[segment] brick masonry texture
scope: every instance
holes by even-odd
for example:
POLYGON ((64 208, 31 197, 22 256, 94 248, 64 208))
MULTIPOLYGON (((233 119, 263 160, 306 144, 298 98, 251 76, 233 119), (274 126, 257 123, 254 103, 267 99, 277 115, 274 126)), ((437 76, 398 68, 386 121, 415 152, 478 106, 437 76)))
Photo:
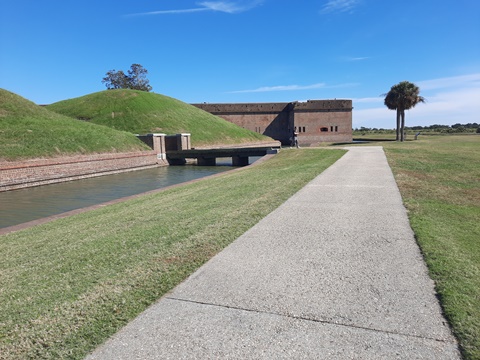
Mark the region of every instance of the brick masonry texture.
POLYGON ((304 102, 276 103, 247 103, 225 104, 192 104, 195 106, 242 127, 268 136, 285 144, 289 144, 294 131, 298 132, 298 140, 301 145, 313 146, 325 142, 352 142, 352 100, 333 100, 311 100, 304 102))
POLYGON ((74 180, 134 170, 149 167, 158 166, 159 161, 155 151, 145 151, 143 152, 119 153, 68 156, 46 159, 37 159, 14 162, 0 162, 0 192, 4 191, 74 180))

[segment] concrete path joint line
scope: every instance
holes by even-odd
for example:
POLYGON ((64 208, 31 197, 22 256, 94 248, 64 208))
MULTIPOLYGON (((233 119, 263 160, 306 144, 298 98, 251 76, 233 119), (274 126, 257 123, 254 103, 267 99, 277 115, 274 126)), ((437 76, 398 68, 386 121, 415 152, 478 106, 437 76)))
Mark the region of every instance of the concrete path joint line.
POLYGON ((287 359, 452 360, 461 359, 457 343, 442 313, 432 281, 415 238, 398 188, 382 147, 351 147, 339 160, 215 256, 182 283, 149 308, 93 353, 87 360, 173 359, 287 359))
POLYGON ((399 332, 389 331, 353 325, 351 325, 323 320, 313 319, 299 316, 291 315, 287 315, 279 313, 273 312, 263 311, 233 306, 210 303, 166 296, 165 298, 173 301, 186 302, 184 303, 196 304, 221 308, 237 310, 260 314, 264 314, 299 320, 325 324, 343 327, 370 331, 378 333, 389 334, 401 336, 408 338, 416 338, 426 340, 430 340, 448 344, 456 344, 456 341, 448 341, 448 340, 403 333, 399 332))

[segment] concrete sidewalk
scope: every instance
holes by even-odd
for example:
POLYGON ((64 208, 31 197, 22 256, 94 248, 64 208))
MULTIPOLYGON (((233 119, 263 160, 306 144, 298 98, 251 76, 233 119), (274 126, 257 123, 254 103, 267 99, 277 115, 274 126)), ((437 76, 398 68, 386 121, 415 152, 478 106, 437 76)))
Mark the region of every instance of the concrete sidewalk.
POLYGON ((420 252, 417 246, 396 184, 381 147, 352 147, 347 154, 201 268, 188 279, 133 321, 87 358, 90 359, 389 359, 460 359, 456 343, 442 314, 420 252))

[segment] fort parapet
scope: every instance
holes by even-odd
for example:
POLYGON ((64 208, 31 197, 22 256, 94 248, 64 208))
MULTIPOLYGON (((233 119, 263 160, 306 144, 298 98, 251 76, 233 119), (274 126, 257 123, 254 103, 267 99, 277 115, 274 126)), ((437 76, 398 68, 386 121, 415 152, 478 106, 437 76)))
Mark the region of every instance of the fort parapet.
POLYGON ((205 111, 209 112, 237 125, 255 132, 263 134, 281 142, 285 145, 290 144, 294 131, 298 134, 299 145, 313 146, 323 142, 352 142, 352 100, 336 100, 309 100, 305 102, 273 103, 234 103, 214 104, 206 103, 193 105, 205 111))

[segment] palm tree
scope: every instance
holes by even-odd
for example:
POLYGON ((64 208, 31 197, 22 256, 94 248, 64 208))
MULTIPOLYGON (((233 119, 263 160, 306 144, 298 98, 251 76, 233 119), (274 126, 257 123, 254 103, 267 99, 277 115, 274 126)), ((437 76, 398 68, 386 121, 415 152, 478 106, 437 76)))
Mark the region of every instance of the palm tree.
POLYGON ((384 103, 388 109, 397 111, 396 118, 396 140, 404 141, 405 111, 410 109, 420 102, 424 103, 425 99, 419 95, 420 90, 419 87, 414 84, 407 81, 403 81, 393 86, 392 86, 389 92, 382 95, 385 96, 384 103))

